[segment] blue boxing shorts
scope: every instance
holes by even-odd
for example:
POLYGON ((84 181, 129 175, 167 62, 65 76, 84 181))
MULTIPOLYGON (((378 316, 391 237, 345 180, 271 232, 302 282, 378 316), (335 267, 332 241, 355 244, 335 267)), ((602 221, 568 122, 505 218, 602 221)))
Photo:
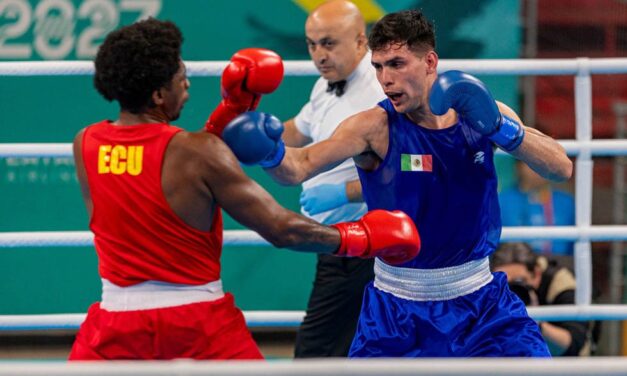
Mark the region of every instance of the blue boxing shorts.
POLYGON ((428 270, 393 267, 377 259, 375 266, 375 280, 366 287, 364 299, 356 333, 348 357, 551 357, 548 348, 535 321, 528 316, 524 303, 509 289, 505 273, 490 273, 487 258, 466 263, 458 267, 428 270))

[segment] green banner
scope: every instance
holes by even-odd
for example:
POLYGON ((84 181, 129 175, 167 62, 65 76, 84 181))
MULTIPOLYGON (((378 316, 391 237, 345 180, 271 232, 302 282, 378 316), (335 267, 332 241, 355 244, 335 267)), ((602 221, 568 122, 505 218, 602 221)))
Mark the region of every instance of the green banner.
MULTIPOLYGON (((0 61, 51 60, 91 60, 106 34, 117 27, 148 16, 172 20, 180 26, 185 38, 182 57, 186 60, 228 60, 236 50, 247 47, 263 47, 275 50, 286 60, 308 60, 304 36, 304 23, 308 13, 319 1, 281 1, 277 0, 228 2, 200 0, 0 0, 0 61)), ((104 101, 94 90, 91 77, 54 76, 48 77, 0 77, 0 143, 71 142, 77 131, 88 124, 117 117, 117 106, 104 101)), ((0 314, 85 312, 90 303, 99 300, 100 288, 95 252, 92 247, 76 248, 8 248, 0 251, 0 314)), ((0 160, 0 231, 87 231, 88 221, 75 176, 72 158, 27 158, 9 157, 0 160)), ((433 0, 388 2, 356 1, 371 23, 386 12, 418 7, 434 18, 438 37, 438 50, 442 58, 516 58, 519 49, 518 0, 483 0, 442 2, 433 0)), ((315 268, 315 255, 261 247, 225 247, 223 259, 223 279, 226 290, 234 293, 238 305, 244 309, 275 310, 305 309, 315 268)), ((190 130, 199 129, 219 100, 219 77, 192 77, 190 99, 176 125, 190 130)), ((289 120, 307 100, 316 77, 286 77, 278 91, 262 99, 260 109, 289 120)), ((286 207, 297 211, 300 187, 284 187, 274 183, 260 168, 247 168, 247 173, 265 187, 286 207)), ((499 99, 514 105, 517 91, 516 78, 488 78, 487 82, 499 99)), ((243 228, 226 215, 225 230, 243 228)))

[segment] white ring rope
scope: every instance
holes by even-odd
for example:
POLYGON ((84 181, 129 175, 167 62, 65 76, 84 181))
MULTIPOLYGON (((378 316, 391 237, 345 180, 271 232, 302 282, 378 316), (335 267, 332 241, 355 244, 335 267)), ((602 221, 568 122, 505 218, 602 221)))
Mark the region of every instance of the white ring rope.
POLYGON ((196 361, 184 359, 168 361, 126 361, 104 362, 57 362, 45 361, 35 362, 13 361, 0 364, 0 374, 16 376, 26 375, 33 376, 65 376, 82 375, 115 376, 201 376, 260 376, 264 375, 283 376, 411 376, 419 375, 444 376, 526 376, 530 375, 547 376, 563 375, 576 376, 623 376, 627 374, 627 359, 615 357, 583 357, 579 358, 529 359, 512 358, 490 359, 409 359, 405 358, 389 359, 301 359, 296 361, 278 360, 268 362, 260 361, 196 361))
MULTIPOLYGON (((517 227, 504 227, 501 238, 502 241, 518 241, 542 239, 565 240, 573 240, 584 239, 594 241, 621 240, 627 240, 627 225, 596 225, 589 228, 580 228, 573 226, 517 227)), ((0 248, 49 247, 72 247, 93 246, 93 234, 88 231, 44 231, 40 232, 0 232, 0 248)), ((270 243, 265 240, 258 234, 249 230, 224 230, 224 246, 270 246, 270 243)))
MULTIPOLYGON (((72 313, 70 314, 42 314, 20 315, 0 315, 0 332, 4 331, 43 330, 74 329, 78 329, 80 325, 84 320, 86 314, 82 313, 72 313)), ((245 318, 248 327, 295 327, 299 326, 304 316, 304 311, 243 311, 245 318)))
MULTIPOLYGON (((529 314, 534 320, 549 321, 583 321, 606 320, 627 320, 627 305, 596 305, 590 306, 562 305, 555 306, 527 307, 529 314)), ((67 314, 42 314, 20 315, 0 315, 0 331, 24 331, 41 330, 78 329, 85 317, 85 313, 71 313, 67 314)), ((298 327, 305 315, 305 311, 243 311, 248 327, 298 327)))
MULTIPOLYGON (((17 157, 73 157, 72 143, 0 143, 0 158, 17 157)), ((623 139, 599 139, 595 140, 580 142, 576 140, 557 140, 565 149, 569 156, 578 156, 583 150, 590 151, 592 156, 612 156, 627 155, 627 140, 623 139)), ((505 154, 502 150, 498 148, 498 154, 505 154)))
MULTIPOLYGON (((473 74, 510 75, 530 74, 539 75, 572 75, 577 74, 583 69, 592 74, 608 74, 627 73, 627 58, 580 58, 576 59, 537 59, 531 60, 509 59, 477 59, 473 60, 459 59, 444 59, 439 61, 439 71, 457 69, 473 74)), ((0 62, 0 76, 31 76, 54 75, 66 76, 73 75, 94 75, 93 61, 15 61, 13 62, 0 62)), ((198 76, 220 76, 228 61, 186 61, 187 74, 191 77, 198 76)), ((309 76, 319 74, 311 61, 284 61, 285 75, 296 76, 309 76)))
POLYGON ((72 143, 5 143, 0 145, 0 158, 17 157, 73 157, 72 143))
MULTIPOLYGON (((41 232, 0 232, 0 248, 44 247, 52 246, 57 247, 72 247, 93 246, 94 235, 89 231, 43 231, 41 232)), ((228 246, 269 246, 270 244, 255 232, 248 230, 226 230, 224 232, 223 245, 228 246)))

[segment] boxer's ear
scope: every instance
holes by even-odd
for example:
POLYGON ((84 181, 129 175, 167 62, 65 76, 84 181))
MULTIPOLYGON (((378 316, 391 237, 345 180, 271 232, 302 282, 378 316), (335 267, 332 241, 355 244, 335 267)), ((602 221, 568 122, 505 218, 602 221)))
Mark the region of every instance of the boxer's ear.
POLYGON ((159 106, 163 104, 164 102, 164 93, 161 91, 165 89, 165 88, 162 87, 152 92, 151 98, 153 102, 156 106, 159 106))
POLYGON ((425 54, 424 58, 427 65, 427 73, 430 74, 436 74, 437 72, 437 65, 438 67, 439 58, 437 54, 434 50, 430 50, 425 54))

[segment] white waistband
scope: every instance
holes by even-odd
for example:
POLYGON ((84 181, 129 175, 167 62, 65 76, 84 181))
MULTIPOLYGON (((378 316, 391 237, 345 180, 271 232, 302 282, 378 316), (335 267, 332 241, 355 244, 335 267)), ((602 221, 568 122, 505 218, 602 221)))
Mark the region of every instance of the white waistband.
POLYGON ((102 298, 100 307, 108 311, 128 311, 170 307, 187 304, 217 300, 224 296, 221 280, 213 281, 203 285, 188 285, 176 284, 154 281, 149 281, 126 287, 121 287, 112 283, 106 279, 102 279, 102 298))
POLYGON ((489 283, 493 278, 489 268, 489 259, 486 257, 478 260, 474 260, 458 266, 436 269, 415 269, 390 266, 377 258, 374 267, 375 276, 374 287, 404 299, 418 301, 435 301, 452 299, 472 293, 489 283))

